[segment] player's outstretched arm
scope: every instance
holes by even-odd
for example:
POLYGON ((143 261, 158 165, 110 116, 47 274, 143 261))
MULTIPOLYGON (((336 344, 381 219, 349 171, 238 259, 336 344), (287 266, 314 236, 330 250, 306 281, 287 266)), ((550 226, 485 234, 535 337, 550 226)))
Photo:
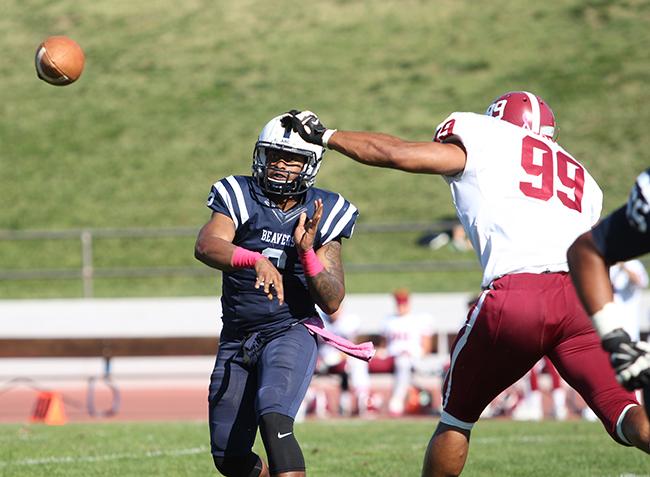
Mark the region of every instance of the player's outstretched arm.
POLYGON ((306 213, 302 213, 294 231, 294 239, 309 287, 311 297, 320 308, 327 314, 333 314, 339 307, 345 295, 343 272, 341 260, 341 244, 337 241, 328 242, 316 252, 313 247, 319 223, 322 217, 323 209, 322 199, 316 199, 315 204, 315 211, 312 217, 308 218, 306 213))
POLYGON ((466 159, 465 151, 456 144, 446 143, 406 141, 391 135, 380 133, 349 131, 336 131, 331 137, 327 146, 361 163, 372 166, 396 169, 413 173, 449 175, 456 175, 464 170, 466 159))
POLYGON ((450 143, 443 143, 406 141, 391 135, 380 133, 349 131, 342 131, 326 128, 314 113, 307 111, 300 112, 293 110, 283 120, 286 125, 292 127, 306 141, 333 149, 363 164, 379 167, 391 168, 416 173, 454 175, 464 170, 466 159, 465 151, 458 145, 450 143))

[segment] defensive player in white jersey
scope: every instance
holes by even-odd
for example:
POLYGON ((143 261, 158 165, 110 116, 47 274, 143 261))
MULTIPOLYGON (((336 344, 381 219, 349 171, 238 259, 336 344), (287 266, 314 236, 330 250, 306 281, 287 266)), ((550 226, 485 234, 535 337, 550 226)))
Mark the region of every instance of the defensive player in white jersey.
POLYGON ((535 94, 519 91, 504 94, 492 102, 484 115, 462 112, 453 113, 438 126, 432 142, 415 142, 380 133, 343 131, 325 128, 311 113, 294 114, 287 118, 304 139, 338 151, 361 163, 411 172, 442 175, 449 185, 456 210, 483 268, 483 293, 469 312, 466 324, 460 331, 452 349, 451 364, 443 387, 443 414, 426 450, 422 476, 460 475, 466 461, 472 427, 490 401, 522 376, 543 356, 547 354, 564 379, 577 390, 598 416, 612 438, 623 445, 635 446, 650 454, 650 425, 634 395, 619 385, 596 333, 577 296, 568 273, 566 250, 576 237, 591 228, 601 212, 602 192, 585 168, 555 141, 555 118, 550 107, 535 94))

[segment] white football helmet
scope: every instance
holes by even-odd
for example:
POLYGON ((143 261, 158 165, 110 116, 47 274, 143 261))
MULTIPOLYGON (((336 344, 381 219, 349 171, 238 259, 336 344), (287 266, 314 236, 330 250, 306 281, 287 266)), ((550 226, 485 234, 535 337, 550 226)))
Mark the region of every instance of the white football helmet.
POLYGON ((274 118, 265 125, 260 134, 255 146, 253 157, 252 174, 259 185, 266 193, 284 196, 298 195, 304 193, 314 184, 325 150, 322 146, 309 143, 303 140, 298 133, 289 128, 285 128, 281 123, 282 118, 289 114, 285 113, 274 118), (304 165, 296 180, 280 182, 268 179, 267 150, 274 149, 301 155, 307 158, 304 165))

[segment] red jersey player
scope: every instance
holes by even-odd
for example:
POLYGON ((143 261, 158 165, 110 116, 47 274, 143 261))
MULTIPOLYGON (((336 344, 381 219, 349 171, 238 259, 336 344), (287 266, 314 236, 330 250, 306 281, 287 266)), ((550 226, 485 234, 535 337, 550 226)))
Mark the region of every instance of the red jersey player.
POLYGON ((306 141, 326 146, 367 165, 393 168, 409 172, 441 175, 449 185, 455 208, 483 268, 483 293, 471 309, 452 349, 450 368, 443 386, 443 413, 426 451, 422 476, 460 475, 466 461, 472 427, 490 401, 527 372, 540 358, 547 355, 565 380, 577 390, 598 416, 614 441, 650 452, 650 432, 647 417, 632 393, 619 386, 600 341, 580 303, 568 273, 566 251, 576 237, 593 226, 601 212, 602 192, 585 168, 554 140, 555 118, 550 107, 535 94, 519 91, 504 94, 491 103, 485 115, 463 112, 453 113, 437 127, 433 142, 415 142, 380 133, 341 131, 325 128, 311 112, 295 113, 287 119, 306 141))

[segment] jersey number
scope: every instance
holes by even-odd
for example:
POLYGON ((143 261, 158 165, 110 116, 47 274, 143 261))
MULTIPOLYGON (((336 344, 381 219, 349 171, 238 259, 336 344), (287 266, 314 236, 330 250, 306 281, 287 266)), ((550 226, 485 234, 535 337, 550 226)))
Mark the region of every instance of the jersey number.
POLYGON ((275 260, 275 265, 277 269, 282 270, 284 269, 286 262, 287 255, 283 250, 272 248, 267 248, 262 251, 262 254, 270 260, 275 260))
POLYGON ((547 201, 555 194, 566 207, 581 212, 581 206, 584 184, 584 168, 573 159, 560 151, 555 152, 544 142, 531 136, 525 136, 522 142, 522 149, 521 164, 526 173, 532 176, 540 177, 536 184, 529 182, 520 182, 519 187, 523 194, 529 197, 547 201), (554 190, 554 179, 555 175, 564 187, 573 190, 573 198, 562 190, 554 190))

